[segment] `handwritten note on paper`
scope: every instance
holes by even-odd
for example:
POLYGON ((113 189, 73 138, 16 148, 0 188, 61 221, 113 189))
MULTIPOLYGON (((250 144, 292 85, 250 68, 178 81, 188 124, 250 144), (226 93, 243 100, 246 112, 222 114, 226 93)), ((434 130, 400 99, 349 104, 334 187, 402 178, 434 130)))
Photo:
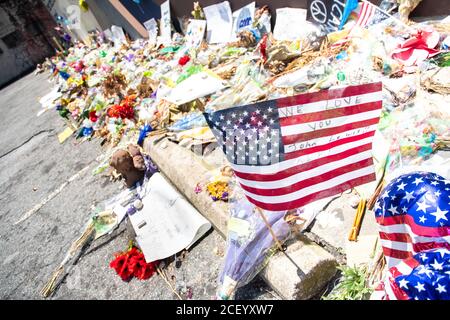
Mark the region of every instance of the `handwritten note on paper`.
POLYGON ((219 43, 224 43, 230 41, 232 28, 232 14, 230 5, 228 1, 225 1, 220 3, 205 7, 203 10, 207 21, 207 39, 208 43, 212 44, 219 43))
POLYGON ((203 39, 206 29, 206 20, 200 20, 190 19, 189 22, 187 29, 186 36, 186 46, 189 48, 194 48, 198 47, 201 43, 203 39))
MULTIPOLYGON (((177 191, 160 173, 155 173, 141 190, 139 191, 146 195, 142 198, 143 208, 129 217, 134 229, 136 233, 136 239, 144 254, 146 261, 150 262, 166 258, 192 246, 197 241, 211 228, 211 224, 184 198, 177 191)), ((119 208, 114 209, 120 212, 124 210, 119 203, 119 208)))
POLYGON ((170 1, 168 0, 161 4, 161 18, 160 23, 161 37, 164 42, 167 43, 171 41, 171 20, 170 5, 170 1))
POLYGON ((275 39, 280 40, 296 40, 304 37, 305 24, 307 11, 306 9, 294 8, 280 8, 276 10, 276 23, 274 29, 273 35, 275 39))

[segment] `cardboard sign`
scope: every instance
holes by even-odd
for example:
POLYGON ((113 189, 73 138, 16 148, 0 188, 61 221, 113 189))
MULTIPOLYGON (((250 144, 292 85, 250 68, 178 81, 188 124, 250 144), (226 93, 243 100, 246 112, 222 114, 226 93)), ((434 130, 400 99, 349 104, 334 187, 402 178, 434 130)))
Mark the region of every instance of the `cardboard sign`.
POLYGON ((222 43, 229 42, 231 37, 231 33, 233 25, 232 18, 232 14, 229 2, 225 1, 220 3, 205 7, 203 10, 207 21, 207 40, 209 44, 222 43))
POLYGON ((153 18, 143 23, 149 35, 149 42, 152 43, 156 43, 156 41, 158 33, 158 29, 156 20, 153 18))
POLYGON ((255 8, 255 2, 253 2, 238 10, 233 12, 233 25, 232 36, 236 38, 237 35, 240 31, 251 28, 252 25, 254 20, 255 8))
POLYGON ((170 1, 168 0, 161 4, 161 20, 160 24, 161 36, 164 42, 170 42, 171 40, 171 20, 170 5, 170 1))
POLYGON ((186 46, 189 48, 193 48, 198 47, 201 43, 203 39, 206 29, 206 20, 200 20, 190 19, 189 22, 186 33, 186 46))
POLYGON ((343 15, 346 2, 345 0, 308 0, 307 7, 307 18, 309 21, 324 25, 328 32, 332 32, 337 30, 341 22, 343 15))
POLYGON ((304 37, 305 33, 306 9, 292 8, 280 8, 276 10, 276 21, 273 34, 274 38, 278 40, 289 40, 293 41, 304 37))

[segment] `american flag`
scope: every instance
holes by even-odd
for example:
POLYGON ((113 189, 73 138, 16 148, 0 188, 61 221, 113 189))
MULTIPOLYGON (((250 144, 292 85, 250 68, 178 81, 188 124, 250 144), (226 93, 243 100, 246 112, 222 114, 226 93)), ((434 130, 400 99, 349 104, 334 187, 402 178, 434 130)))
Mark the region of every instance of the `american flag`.
POLYGON ((314 201, 338 194, 348 189, 374 180, 375 176, 372 159, 372 139, 377 126, 382 105, 381 83, 372 83, 298 95, 244 106, 236 107, 204 114, 208 123, 232 167, 249 201, 260 208, 270 211, 277 211, 295 209, 314 201))
POLYGON ((389 269, 385 278, 376 289, 373 296, 370 298, 380 300, 450 300, 450 251, 444 248, 428 250, 414 255, 413 257, 403 260, 397 265, 389 269))
POLYGON ((345 43, 351 38, 355 28, 362 28, 370 26, 390 17, 378 7, 369 2, 364 1, 359 4, 357 9, 355 11, 358 15, 356 22, 351 28, 347 36, 333 44, 332 47, 339 47, 345 43))
POLYGON ((442 177, 433 173, 423 172, 414 172, 399 177, 388 184, 382 192, 374 208, 376 218, 380 228, 380 238, 388 268, 398 265, 402 260, 410 258, 415 254, 429 249, 440 248, 450 249, 450 182, 442 177))

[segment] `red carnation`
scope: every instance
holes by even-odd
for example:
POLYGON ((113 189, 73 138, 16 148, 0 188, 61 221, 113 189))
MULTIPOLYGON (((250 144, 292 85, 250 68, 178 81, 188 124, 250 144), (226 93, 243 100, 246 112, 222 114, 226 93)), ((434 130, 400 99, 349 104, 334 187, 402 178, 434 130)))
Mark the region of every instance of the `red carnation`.
POLYGON ((116 270, 117 274, 125 281, 129 280, 134 276, 141 280, 149 279, 155 272, 158 261, 147 263, 143 254, 140 250, 133 246, 128 250, 129 251, 116 255, 115 259, 110 263, 110 267, 116 270))
POLYGON ((89 117, 90 121, 95 122, 98 120, 98 116, 96 115, 96 111, 90 111, 89 113, 89 117))
POLYGON ((121 277, 123 281, 128 281, 132 278, 133 273, 129 271, 128 264, 129 257, 128 253, 123 253, 125 254, 116 255, 116 258, 110 263, 110 267, 114 269, 115 269, 116 273, 121 277))
POLYGON ((188 62, 190 61, 190 57, 188 55, 184 55, 186 56, 181 57, 178 62, 179 64, 179 65, 183 66, 188 62))

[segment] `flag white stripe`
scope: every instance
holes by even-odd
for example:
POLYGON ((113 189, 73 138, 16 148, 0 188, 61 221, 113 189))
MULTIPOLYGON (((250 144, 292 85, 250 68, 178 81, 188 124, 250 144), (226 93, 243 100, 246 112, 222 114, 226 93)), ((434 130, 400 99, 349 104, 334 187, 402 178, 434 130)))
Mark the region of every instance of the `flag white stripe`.
MULTIPOLYGON (((436 237, 430 237, 418 236, 413 233, 412 232, 391 232, 393 233, 397 233, 408 234, 411 238, 413 244, 420 243, 428 243, 432 242, 441 243, 450 243, 450 236, 436 237)), ((392 240, 382 239, 382 241, 394 241, 392 240)), ((404 242, 398 242, 401 243, 406 243, 404 242)))
POLYGON ((335 169, 340 168, 353 163, 363 160, 372 158, 372 150, 367 150, 367 151, 359 153, 337 161, 329 162, 325 164, 306 171, 301 172, 286 178, 274 181, 256 181, 243 179, 239 178, 239 182, 244 185, 250 187, 261 189, 273 189, 287 187, 307 179, 322 175, 326 173, 335 169))
MULTIPOLYGON (((418 239, 426 239, 424 238, 432 239, 432 237, 420 237, 416 236, 416 235, 408 224, 393 224, 391 225, 384 225, 386 226, 379 225, 379 228, 380 232, 388 233, 398 233, 409 234, 412 238, 414 237, 418 237, 418 239)), ((448 242, 449 236, 445 236, 447 237, 442 237, 443 239, 447 239, 448 242)), ((425 242, 427 241, 422 241, 425 242)))
POLYGON ((362 121, 379 118, 381 110, 375 110, 339 117, 323 120, 299 124, 286 126, 282 126, 281 129, 282 136, 287 136, 311 132, 316 131, 322 129, 329 129, 341 126, 345 124, 350 124, 354 122, 362 121))
POLYGON ((365 3, 360 3, 360 8, 358 17, 357 21, 355 25, 360 26, 364 18, 368 7, 367 6, 365 3))
POLYGON ((365 16, 361 25, 364 26, 366 26, 369 19, 371 18, 373 9, 372 5, 367 4, 367 9, 365 15, 365 16))
POLYGON ((350 180, 368 175, 375 172, 374 171, 373 165, 372 165, 356 170, 340 175, 328 180, 293 192, 285 195, 277 196, 262 196, 254 194, 244 190, 244 193, 249 197, 255 200, 268 204, 273 204, 289 202, 297 200, 309 195, 322 191, 330 189, 340 184, 350 180))
POLYGON ((382 246, 397 250, 408 252, 412 252, 413 250, 413 245, 412 243, 404 242, 393 241, 384 239, 380 239, 382 244, 382 246))
POLYGON ((329 149, 329 150, 322 152, 318 152, 301 156, 296 158, 287 160, 277 163, 265 166, 243 165, 231 164, 232 168, 236 171, 243 173, 266 174, 274 174, 305 163, 316 160, 320 158, 335 155, 345 151, 349 149, 355 148, 372 142, 372 136, 367 138, 343 144, 329 149))
POLYGON ((331 109, 345 108, 345 107, 374 102, 378 101, 382 101, 382 94, 381 90, 376 92, 368 93, 359 95, 355 95, 343 98, 332 99, 290 106, 286 107, 282 107, 278 109, 279 117, 282 118, 288 117, 296 115, 304 114, 323 111, 331 109), (345 102, 344 99, 351 102, 350 104, 345 102), (356 97, 358 97, 357 102, 356 97))
POLYGON ((368 24, 369 20, 373 17, 373 14, 375 10, 375 8, 372 4, 368 3, 365 3, 367 8, 366 11, 365 16, 362 22, 361 26, 364 27, 368 24))
MULTIPOLYGON (((389 298, 391 300, 397 300, 397 299, 393 291, 391 286, 391 282, 390 281, 386 281, 385 284, 385 288, 386 294, 389 298)), ((393 278, 391 274, 388 271, 389 276, 392 278, 393 278)))
MULTIPOLYGON (((366 133, 375 131, 378 125, 378 124, 360 128, 353 129, 340 133, 328 136, 312 139, 304 142, 289 144, 284 145, 284 152, 287 153, 296 152, 294 151, 305 149, 308 147, 312 147, 321 146, 340 139, 353 136, 360 135, 366 133)), ((362 139, 368 143, 372 140, 372 137, 362 139)))
POLYGON ((402 260, 401 261, 401 262, 396 265, 397 270, 401 273, 404 274, 410 274, 413 269, 402 260))
POLYGON ((386 261, 388 268, 390 268, 394 266, 396 266, 402 262, 404 260, 388 256, 386 256, 385 255, 386 261))

